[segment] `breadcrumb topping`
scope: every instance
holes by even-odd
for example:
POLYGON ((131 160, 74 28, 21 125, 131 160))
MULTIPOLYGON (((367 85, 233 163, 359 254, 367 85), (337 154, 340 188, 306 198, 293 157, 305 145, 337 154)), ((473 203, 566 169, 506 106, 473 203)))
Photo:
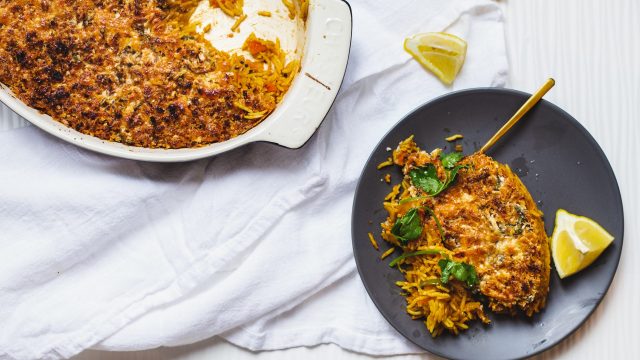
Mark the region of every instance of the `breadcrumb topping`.
POLYGON ((187 22, 199 1, 189 0, 74 0, 0 0, 0 80, 21 100, 67 126, 86 134, 129 145, 152 148, 179 148, 196 147, 233 138, 256 126, 274 110, 299 70, 299 61, 285 62, 285 56, 278 43, 253 37, 245 46, 252 51, 253 59, 217 50, 195 30, 195 25, 187 22))

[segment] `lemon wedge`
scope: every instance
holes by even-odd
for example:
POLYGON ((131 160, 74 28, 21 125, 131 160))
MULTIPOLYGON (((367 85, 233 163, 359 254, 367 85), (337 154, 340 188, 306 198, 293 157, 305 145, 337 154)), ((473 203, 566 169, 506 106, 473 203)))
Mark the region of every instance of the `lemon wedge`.
POLYGON ((463 39, 451 34, 440 32, 424 33, 414 35, 405 39, 404 46, 405 50, 411 54, 415 59, 427 69, 432 72, 443 82, 448 85, 452 84, 463 64, 466 54, 467 44, 463 39))
POLYGON ((572 214, 563 209, 559 209, 556 214, 555 225, 554 231, 551 238, 551 251, 556 269, 560 277, 563 278, 576 273, 588 266, 610 245, 614 237, 592 219, 585 217, 572 214))

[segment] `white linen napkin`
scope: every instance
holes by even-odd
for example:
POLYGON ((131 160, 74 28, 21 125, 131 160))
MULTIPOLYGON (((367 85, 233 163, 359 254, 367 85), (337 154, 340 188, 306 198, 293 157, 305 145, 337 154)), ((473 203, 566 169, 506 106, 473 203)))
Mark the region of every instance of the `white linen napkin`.
POLYGON ((24 123, 4 107, 0 107, 0 325, 0 358, 21 359, 70 357, 89 347, 114 350, 131 350, 185 344, 217 335, 251 349, 272 349, 332 342, 347 349, 374 354, 395 354, 419 351, 395 332, 381 317, 368 298, 357 275, 351 249, 350 226, 351 205, 358 176, 373 146, 402 116, 425 101, 452 90, 471 87, 505 85, 507 67, 501 10, 490 0, 420 0, 400 2, 353 0, 354 30, 349 69, 337 101, 318 132, 303 149, 291 150, 268 144, 252 144, 214 158, 183 164, 152 164, 112 158, 66 144, 24 123), (403 38, 414 33, 445 30, 449 27, 470 43, 466 62, 452 89, 444 86, 402 50, 403 38))

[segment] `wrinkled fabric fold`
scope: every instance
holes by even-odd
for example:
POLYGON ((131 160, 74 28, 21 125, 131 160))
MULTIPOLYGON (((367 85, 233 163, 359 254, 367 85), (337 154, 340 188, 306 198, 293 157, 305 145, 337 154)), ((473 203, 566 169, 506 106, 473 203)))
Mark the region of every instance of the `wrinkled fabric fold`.
POLYGON ((219 334, 233 343, 255 350, 274 349, 331 342, 351 350, 375 354, 399 354, 419 351, 384 321, 367 296, 356 273, 351 246, 350 219, 354 189, 368 155, 380 138, 404 115, 426 101, 450 91, 469 87, 505 85, 507 67, 501 10, 493 1, 483 0, 385 2, 360 0, 351 2, 354 18, 353 45, 345 82, 332 109, 317 133, 302 149, 292 150, 259 142, 210 159, 181 164, 154 164, 117 159, 84 150, 60 141, 20 121, 5 109, 0 110, 0 299, 0 357, 21 359, 70 357, 89 347, 112 350, 132 350, 186 344, 219 334), (467 60, 452 89, 445 86, 402 51, 402 40, 411 33, 446 30, 464 37, 469 43, 467 60))

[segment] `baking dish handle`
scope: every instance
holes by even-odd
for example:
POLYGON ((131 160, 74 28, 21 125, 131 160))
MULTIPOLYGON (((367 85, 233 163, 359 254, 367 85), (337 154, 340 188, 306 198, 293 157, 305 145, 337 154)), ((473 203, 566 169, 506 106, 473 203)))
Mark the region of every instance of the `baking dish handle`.
POLYGON ((345 74, 351 41, 352 23, 351 9, 347 2, 340 0, 318 0, 311 2, 307 27, 307 39, 302 63, 301 70, 279 106, 264 123, 263 131, 258 135, 256 140, 272 142, 290 148, 298 148, 304 145, 320 125, 330 109, 335 99, 345 74))

